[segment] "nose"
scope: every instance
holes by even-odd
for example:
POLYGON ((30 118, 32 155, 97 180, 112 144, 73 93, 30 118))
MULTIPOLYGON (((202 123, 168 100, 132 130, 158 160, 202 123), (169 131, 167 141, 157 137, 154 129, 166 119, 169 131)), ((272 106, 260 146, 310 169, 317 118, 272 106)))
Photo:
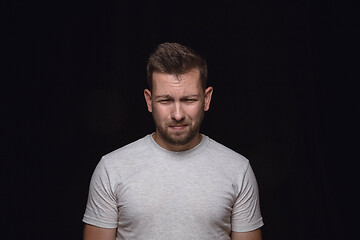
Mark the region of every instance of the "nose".
POLYGON ((171 114, 171 118, 176 121, 181 121, 185 118, 185 114, 182 108, 181 103, 177 102, 178 103, 175 103, 171 114))

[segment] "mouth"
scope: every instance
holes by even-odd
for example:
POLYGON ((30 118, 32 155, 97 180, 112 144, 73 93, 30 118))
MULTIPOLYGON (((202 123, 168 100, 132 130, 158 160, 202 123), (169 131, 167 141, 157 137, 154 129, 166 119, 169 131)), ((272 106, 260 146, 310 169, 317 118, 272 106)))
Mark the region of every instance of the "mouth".
POLYGON ((172 125, 168 126, 171 127, 169 128, 175 131, 179 131, 184 130, 187 126, 187 124, 181 124, 177 125, 172 125))

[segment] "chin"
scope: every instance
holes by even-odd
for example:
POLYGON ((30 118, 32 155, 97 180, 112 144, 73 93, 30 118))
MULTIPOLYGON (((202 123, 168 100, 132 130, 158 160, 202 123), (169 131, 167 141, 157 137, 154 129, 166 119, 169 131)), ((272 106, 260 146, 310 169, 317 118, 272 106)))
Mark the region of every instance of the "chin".
POLYGON ((169 134, 166 136, 166 140, 173 145, 180 146, 185 145, 189 143, 195 138, 196 134, 197 133, 189 132, 190 131, 183 133, 179 133, 169 134))

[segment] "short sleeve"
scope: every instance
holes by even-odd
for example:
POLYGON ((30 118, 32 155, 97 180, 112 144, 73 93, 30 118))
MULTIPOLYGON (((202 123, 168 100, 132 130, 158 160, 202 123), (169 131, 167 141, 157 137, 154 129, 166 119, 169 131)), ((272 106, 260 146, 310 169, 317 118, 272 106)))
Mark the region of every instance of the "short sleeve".
POLYGON ((239 181, 239 192, 235 203, 233 208, 232 217, 232 231, 237 232, 246 232, 255 230, 263 226, 263 221, 260 210, 259 193, 256 179, 253 170, 249 164, 243 177, 239 181))
POLYGON ((92 176, 89 189, 89 193, 85 213, 83 218, 83 222, 92 225, 105 228, 116 228, 118 220, 118 211, 116 197, 112 189, 110 177, 103 160, 101 160, 97 166, 92 176))

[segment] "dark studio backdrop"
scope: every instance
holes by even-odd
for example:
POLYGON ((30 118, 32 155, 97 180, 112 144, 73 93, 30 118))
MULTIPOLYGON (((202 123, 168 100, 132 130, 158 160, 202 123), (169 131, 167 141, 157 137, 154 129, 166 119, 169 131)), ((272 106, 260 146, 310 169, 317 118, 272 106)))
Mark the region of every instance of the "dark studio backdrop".
POLYGON ((142 93, 145 86, 145 67, 147 58, 158 44, 166 41, 182 43, 193 48, 207 60, 210 84, 215 88, 210 111, 205 116, 202 132, 247 157, 253 166, 259 184, 262 212, 264 219, 263 238, 268 240, 309 239, 353 239, 357 231, 355 194, 357 194, 356 169, 358 141, 357 137, 359 102, 355 75, 358 71, 359 11, 355 3, 342 1, 201 1, 147 1, 141 2, 124 0, 108 2, 68 1, 6 1, 2 3, 1 18, 3 24, 2 57, 4 61, 1 82, 2 100, 1 203, 2 239, 81 239, 83 225, 81 221, 86 204, 88 187, 92 173, 101 156, 154 131, 152 119, 146 108, 142 93))

